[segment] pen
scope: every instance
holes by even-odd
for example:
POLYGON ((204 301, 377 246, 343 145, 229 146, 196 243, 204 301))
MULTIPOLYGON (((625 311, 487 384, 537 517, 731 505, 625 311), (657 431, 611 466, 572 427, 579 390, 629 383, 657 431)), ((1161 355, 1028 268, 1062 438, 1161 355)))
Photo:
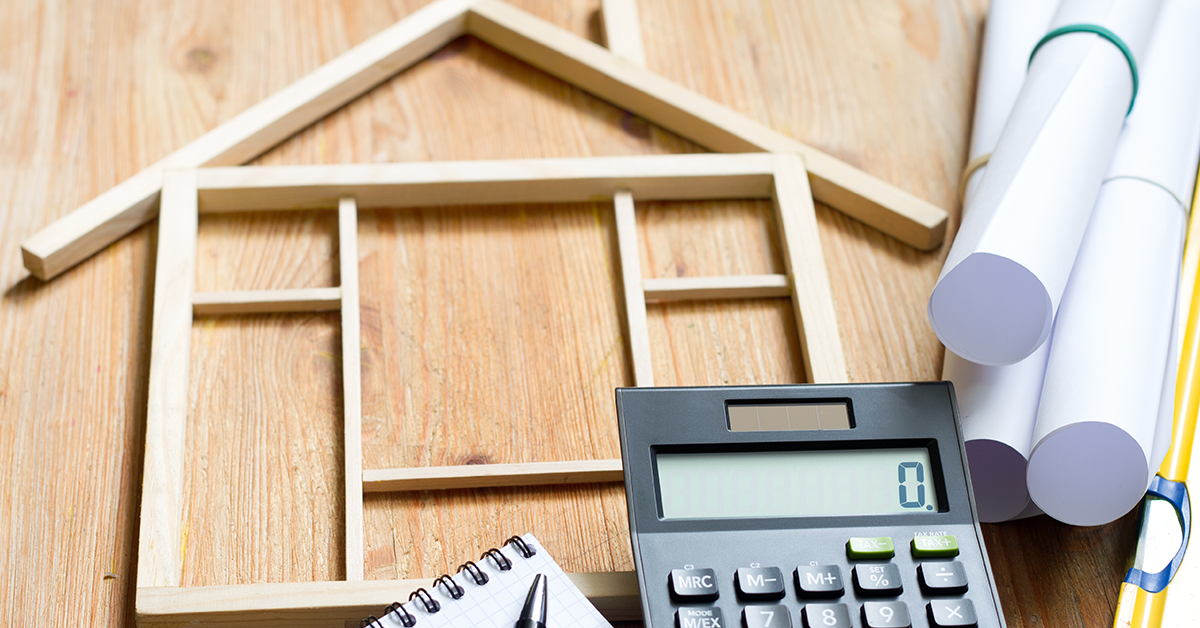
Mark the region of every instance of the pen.
POLYGON ((545 576, 539 573, 535 576, 519 618, 514 628, 546 628, 548 594, 547 593, 547 581, 545 576))

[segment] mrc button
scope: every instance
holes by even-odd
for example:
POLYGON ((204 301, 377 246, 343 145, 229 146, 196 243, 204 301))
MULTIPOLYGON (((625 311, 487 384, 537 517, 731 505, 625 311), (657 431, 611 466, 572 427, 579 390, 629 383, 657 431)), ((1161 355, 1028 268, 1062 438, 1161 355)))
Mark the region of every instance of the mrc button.
MULTIPOLYGON (((710 602, 717 599, 719 594, 714 569, 705 569, 672 569, 669 578, 669 585, 671 597, 678 602, 710 602)), ((699 627, 704 624, 694 624, 699 627)))
POLYGON ((676 613, 677 621, 677 628, 726 628, 721 609, 717 608, 682 608, 676 613))
POLYGON ((779 567, 751 568, 738 568, 736 574, 736 586, 739 597, 749 600, 770 600, 779 599, 784 596, 784 577, 779 567))

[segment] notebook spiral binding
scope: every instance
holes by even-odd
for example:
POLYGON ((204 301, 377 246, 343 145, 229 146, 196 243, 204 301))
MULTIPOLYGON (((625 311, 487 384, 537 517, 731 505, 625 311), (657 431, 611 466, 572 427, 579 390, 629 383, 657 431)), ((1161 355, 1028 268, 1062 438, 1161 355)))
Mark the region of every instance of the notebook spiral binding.
MULTIPOLYGON (((394 615, 404 627, 411 628, 417 625, 417 618, 405 608, 402 602, 394 602, 384 609, 383 618, 394 615)), ((433 580, 432 588, 442 587, 452 599, 457 600, 464 596, 465 592, 450 574, 444 574, 433 580)), ((441 611, 441 605, 434 599, 426 588, 422 587, 410 594, 409 601, 417 600, 427 613, 433 614, 441 611)), ((508 571, 512 569, 512 561, 496 548, 490 548, 480 555, 479 561, 490 560, 501 571, 508 571)), ((467 572, 468 576, 478 585, 483 586, 489 582, 488 575, 473 561, 468 561, 458 567, 456 573, 467 572)), ((523 558, 529 558, 537 554, 536 550, 517 535, 507 539, 501 546, 512 545, 523 558)), ((386 628, 379 617, 372 615, 360 621, 360 628, 386 628)))

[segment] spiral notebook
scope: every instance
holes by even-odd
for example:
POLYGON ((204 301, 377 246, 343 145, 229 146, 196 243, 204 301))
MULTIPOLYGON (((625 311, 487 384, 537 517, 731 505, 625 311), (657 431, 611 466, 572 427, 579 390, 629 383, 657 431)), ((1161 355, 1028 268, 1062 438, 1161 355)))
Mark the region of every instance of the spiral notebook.
POLYGON ((360 623, 365 628, 514 628, 535 575, 540 573, 548 578, 548 628, 613 628, 565 574, 532 534, 509 538, 500 548, 489 549, 476 561, 468 561, 459 567, 454 575, 444 575, 434 580, 432 587, 414 590, 406 603, 395 603, 383 609, 381 615, 368 617, 360 623))

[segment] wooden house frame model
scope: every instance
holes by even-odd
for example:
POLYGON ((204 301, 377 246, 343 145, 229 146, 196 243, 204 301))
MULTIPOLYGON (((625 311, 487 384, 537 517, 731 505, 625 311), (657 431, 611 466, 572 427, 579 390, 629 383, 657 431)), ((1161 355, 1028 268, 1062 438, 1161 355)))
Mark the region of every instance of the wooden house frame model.
MULTIPOLYGON (((621 460, 600 460, 363 470, 362 458, 357 209, 612 200, 635 385, 653 386, 646 301, 791 297, 806 371, 813 382, 845 382, 846 366, 813 206, 814 197, 921 250, 937 247, 945 234, 946 212, 640 67, 640 43, 619 55, 497 0, 437 0, 67 215, 22 244, 26 266, 40 279, 52 278, 154 217, 159 217, 145 457, 137 566, 136 614, 139 625, 194 625, 317 626, 366 617, 426 580, 363 580, 363 493, 372 492, 621 481, 621 460), (340 311, 344 401, 345 581, 182 587, 182 512, 190 340, 194 315, 302 311, 340 311), (234 167, 249 160, 466 33, 617 106, 721 154, 350 165, 234 167), (225 292, 194 291, 199 212, 329 209, 338 210, 339 287, 225 292), (643 280, 638 256, 634 201, 772 198, 787 274, 643 280)), ((638 618, 637 585, 633 573, 571 574, 577 585, 610 618, 638 618)), ((603 5, 609 25, 631 3, 611 0, 603 5)))

